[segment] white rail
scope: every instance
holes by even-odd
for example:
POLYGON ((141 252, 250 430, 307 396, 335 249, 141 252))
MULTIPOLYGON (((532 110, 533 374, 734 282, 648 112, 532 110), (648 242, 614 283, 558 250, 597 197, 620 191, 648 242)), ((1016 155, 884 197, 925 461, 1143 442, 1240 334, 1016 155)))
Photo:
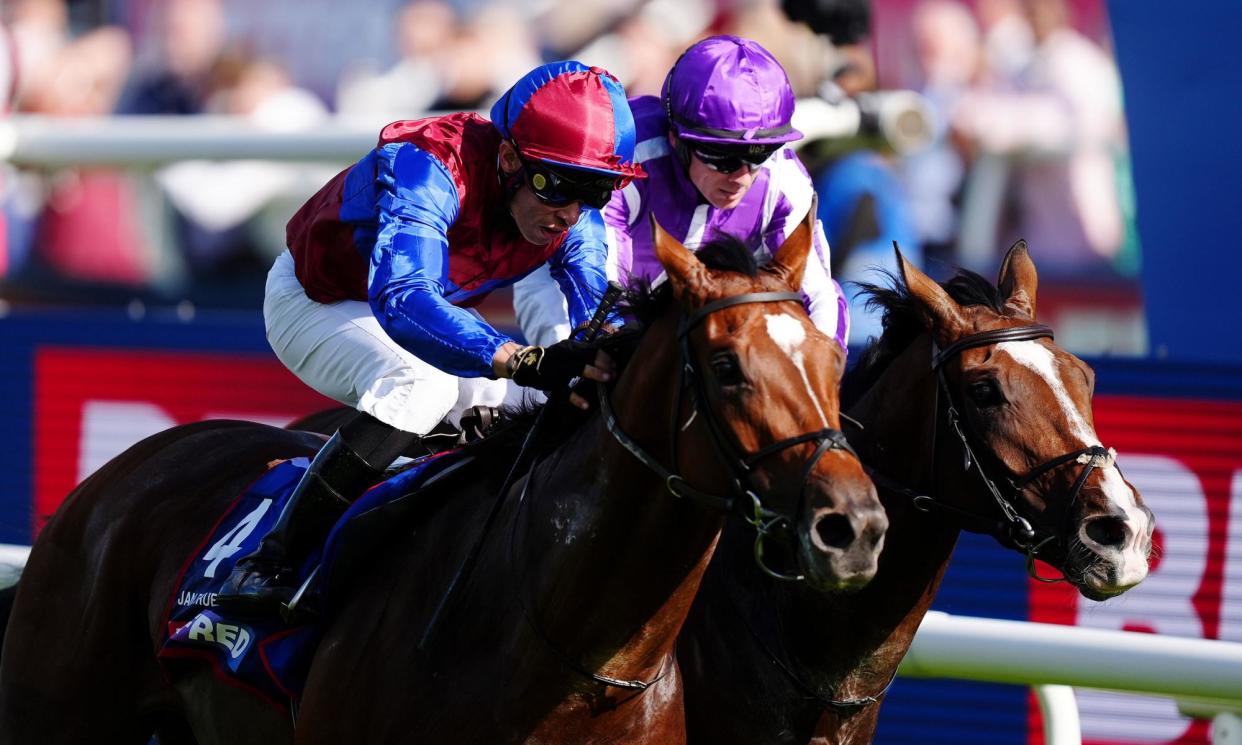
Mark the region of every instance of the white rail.
MULTIPOLYGON (((182 160, 241 160, 353 162, 375 145, 383 120, 330 118, 311 128, 277 130, 261 127, 244 118, 224 116, 153 116, 131 115, 73 118, 19 115, 0 120, 0 160, 28 167, 53 168, 95 166, 153 167, 182 160)), ((799 100, 793 123, 807 135, 798 145, 819 139, 853 136, 863 129, 873 128, 900 151, 919 147, 929 139, 931 130, 930 112, 919 94, 909 91, 896 91, 865 99, 866 107, 851 98, 832 104, 817 98, 799 100)), ((425 112, 422 117, 444 112, 425 112)))
POLYGON ((0 158, 18 165, 48 168, 92 166, 154 166, 181 160, 255 160, 352 162, 374 146, 382 123, 364 123, 330 120, 312 129, 277 131, 261 128, 240 118, 217 116, 120 116, 68 119, 26 115, 0 121, 0 158))
POLYGON ((901 668, 901 674, 916 677, 942 677, 1028 685, 1051 684, 1151 694, 1170 697, 1215 700, 1236 705, 1242 702, 1242 643, 1185 638, 1034 623, 954 616, 933 611, 927 615, 901 668))

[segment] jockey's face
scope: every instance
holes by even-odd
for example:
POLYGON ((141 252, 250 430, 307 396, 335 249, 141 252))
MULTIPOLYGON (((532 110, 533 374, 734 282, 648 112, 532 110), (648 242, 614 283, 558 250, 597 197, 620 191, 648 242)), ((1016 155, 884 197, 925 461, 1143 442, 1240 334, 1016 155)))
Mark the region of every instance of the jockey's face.
MULTIPOLYGON (((744 165, 731 173, 722 173, 706 165, 694 154, 692 147, 689 162, 689 178, 700 193, 716 209, 732 209, 740 203, 755 180, 757 168, 752 168, 744 165)), ((676 135, 670 134, 670 138, 675 146, 676 135)))
MULTIPOLYGON (((539 200, 532 191, 530 185, 524 182, 510 200, 509 210, 524 240, 536 245, 546 245, 574 226, 581 216, 582 204, 576 201, 560 206, 549 205, 539 200)), ((511 146, 506 141, 500 144, 500 166, 505 174, 513 174, 521 167, 521 163, 511 146)))

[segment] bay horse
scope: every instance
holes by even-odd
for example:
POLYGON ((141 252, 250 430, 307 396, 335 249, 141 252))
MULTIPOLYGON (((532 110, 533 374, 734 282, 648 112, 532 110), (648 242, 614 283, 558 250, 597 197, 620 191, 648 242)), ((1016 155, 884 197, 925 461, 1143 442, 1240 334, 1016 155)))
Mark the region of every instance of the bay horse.
POLYGON ((966 271, 941 287, 898 255, 900 271, 895 289, 868 288, 873 300, 885 309, 884 332, 846 377, 842 405, 858 426, 849 437, 874 477, 891 524, 874 581, 855 594, 825 594, 797 584, 773 583, 747 561, 745 543, 730 524, 683 631, 678 651, 686 687, 687 723, 690 743, 806 743, 852 745, 872 742, 882 700, 939 586, 961 528, 991 534, 1028 557, 1028 571, 1038 578, 1035 557, 1053 566, 1089 600, 1117 596, 1145 579, 1154 523, 1137 490, 1127 482, 1094 432, 1091 404, 1093 373, 1089 366, 1054 343, 1050 328, 1036 323, 1037 274, 1024 242, 1005 255, 997 287, 966 271))
POLYGON ((213 678, 205 666, 165 674, 157 664, 164 610, 180 567, 232 499, 274 460, 312 454, 323 441, 313 435, 242 422, 207 422, 175 428, 138 443, 100 469, 72 493, 36 541, 20 585, 0 662, 0 742, 144 744, 154 730, 162 743, 210 745, 261 743, 678 743, 684 741, 682 686, 673 647, 731 504, 749 508, 770 538, 787 537, 801 570, 818 588, 856 588, 873 576, 886 522, 878 496, 839 430, 837 387, 845 365, 839 349, 811 325, 797 293, 811 240, 811 224, 805 221, 761 269, 744 246, 723 247, 714 269, 657 227, 656 249, 669 281, 646 300, 650 321, 631 343, 629 363, 586 420, 558 438, 536 437, 534 466, 495 502, 516 445, 477 442, 472 463, 440 486, 447 498, 433 500, 399 540, 379 545, 331 615, 312 663, 295 725, 253 697, 213 678), (494 528, 428 648, 420 650, 421 633, 496 503, 494 528))

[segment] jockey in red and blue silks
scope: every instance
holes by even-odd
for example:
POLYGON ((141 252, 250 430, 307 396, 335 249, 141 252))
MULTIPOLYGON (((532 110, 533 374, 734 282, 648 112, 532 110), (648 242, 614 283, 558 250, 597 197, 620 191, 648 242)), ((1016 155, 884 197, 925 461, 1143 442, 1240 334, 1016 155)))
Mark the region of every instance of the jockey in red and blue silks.
MULTIPOLYGON (((758 259, 773 253, 807 214, 814 197, 813 184, 797 155, 785 145, 803 137, 791 124, 795 98, 786 73, 773 56, 755 42, 732 36, 715 36, 696 43, 681 56, 667 75, 661 97, 641 96, 630 100, 637 128, 636 158, 649 176, 618 191, 603 212, 610 248, 607 268, 611 279, 638 277, 654 281, 662 272, 655 256, 649 218, 652 213, 669 233, 694 251, 719 234, 729 234, 755 246, 758 259)), ((831 278, 829 245, 818 222, 801 289, 807 311, 816 327, 845 347, 849 329, 848 305, 839 285, 831 278)), ((513 304, 526 337, 541 344, 567 336, 572 324, 550 275, 538 271, 515 286, 513 304)))
POLYGON ((263 307, 269 342, 283 363, 316 391, 360 410, 316 456, 278 521, 256 552, 238 562, 216 603, 238 614, 272 612, 292 596, 295 570, 348 505, 372 484, 406 447, 446 417, 453 423, 467 407, 511 401, 509 379, 521 386, 551 390, 578 376, 607 381, 611 362, 578 344, 566 343, 523 348, 469 309, 490 293, 545 265, 556 280, 574 324, 587 322, 606 288, 604 224, 600 212, 615 191, 644 173, 634 162, 634 122, 620 84, 605 71, 570 61, 546 64, 527 74, 495 103, 489 120, 466 112, 385 126, 374 149, 327 184, 296 213, 287 226, 288 251, 278 258, 268 278, 263 307))

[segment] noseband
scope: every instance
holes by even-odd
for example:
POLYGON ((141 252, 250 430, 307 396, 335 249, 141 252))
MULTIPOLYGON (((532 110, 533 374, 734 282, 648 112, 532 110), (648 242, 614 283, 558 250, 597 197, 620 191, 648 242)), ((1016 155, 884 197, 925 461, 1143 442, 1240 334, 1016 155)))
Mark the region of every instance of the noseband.
MULTIPOLYGON (((938 378, 937 399, 942 393, 947 403, 946 412, 950 430, 958 436, 964 455, 963 470, 975 470, 985 485, 1003 516, 1003 522, 994 523, 991 533, 1010 542, 1027 556, 1027 570, 1031 577, 1044 582, 1061 582, 1062 578, 1050 579, 1038 576, 1034 560, 1040 548, 1057 539, 1056 533, 1046 532, 1041 536, 1019 512, 1013 503, 1021 492, 1039 477, 1064 465, 1076 463, 1083 467, 1071 489, 1065 511, 1067 523, 1083 487, 1094 469, 1115 465, 1115 450, 1098 445, 1086 447, 1054 457, 1017 476, 1008 475, 1004 477, 1010 496, 1006 498, 973 450, 943 371, 944 364, 964 350, 1006 342, 1053 338, 1053 329, 1041 323, 981 332, 967 336, 938 351, 933 347, 932 369, 938 378)), ((928 495, 915 495, 915 507, 925 511, 933 507, 984 522, 992 521, 938 501, 928 495)))
POLYGON ((621 429, 610 403, 607 388, 598 383, 601 412, 608 430, 619 443, 649 469, 658 475, 673 496, 688 499, 713 509, 728 512, 737 505, 737 497, 742 497, 745 504, 742 516, 757 532, 754 548, 755 560, 762 571, 778 580, 801 581, 804 576, 781 573, 767 566, 764 557, 764 540, 779 529, 790 530, 795 520, 788 515, 765 507, 752 482, 755 466, 770 456, 802 443, 816 442, 816 448, 802 471, 799 490, 801 495, 816 463, 828 450, 839 449, 858 457, 841 431, 829 428, 805 433, 774 443, 750 454, 742 453, 725 433, 725 429, 711 407, 706 405, 706 384, 690 349, 689 332, 710 313, 741 304, 795 301, 801 303, 801 294, 792 292, 761 292, 743 294, 711 302, 685 317, 679 322, 678 333, 681 360, 673 410, 671 441, 673 470, 668 470, 621 429), (730 470, 733 494, 728 496, 715 495, 695 488, 676 472, 678 461, 678 425, 683 393, 689 386, 691 397, 691 421, 702 412, 717 456, 730 470))

